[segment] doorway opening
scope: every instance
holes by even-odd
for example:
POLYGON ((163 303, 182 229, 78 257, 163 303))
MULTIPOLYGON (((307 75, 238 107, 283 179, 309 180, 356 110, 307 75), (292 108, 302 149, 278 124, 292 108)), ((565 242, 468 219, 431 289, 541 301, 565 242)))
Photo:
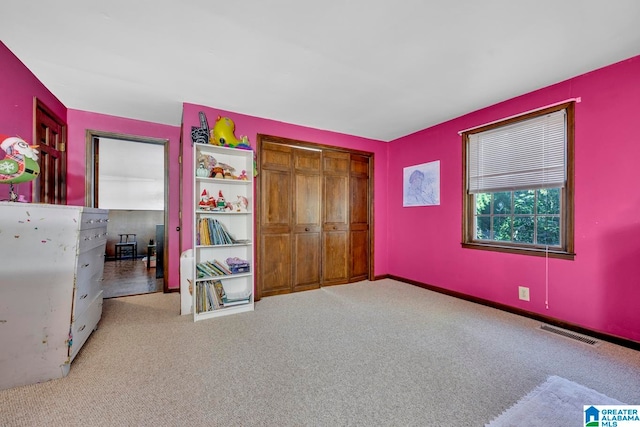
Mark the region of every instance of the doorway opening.
POLYGON ((168 290, 167 254, 168 238, 166 227, 168 223, 168 140, 92 130, 86 130, 86 174, 85 205, 109 210, 108 237, 106 248, 103 286, 104 298, 134 295, 168 290))

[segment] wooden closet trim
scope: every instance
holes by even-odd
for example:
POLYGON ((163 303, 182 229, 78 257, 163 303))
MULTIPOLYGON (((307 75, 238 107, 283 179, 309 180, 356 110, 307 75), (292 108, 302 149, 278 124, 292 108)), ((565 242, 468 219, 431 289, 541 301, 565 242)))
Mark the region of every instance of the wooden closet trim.
POLYGON ((367 151, 352 149, 324 144, 298 140, 265 134, 257 134, 256 143, 256 155, 257 169, 258 173, 255 181, 255 203, 256 209, 254 221, 255 221, 255 240, 256 244, 254 250, 255 288, 255 295, 254 300, 259 301, 262 296, 262 291, 260 270, 261 272, 260 264, 261 260, 259 256, 260 250, 262 230, 260 226, 262 213, 260 207, 262 202, 261 195, 261 176, 260 172, 261 164, 261 147, 264 142, 282 145, 300 149, 307 149, 338 152, 344 152, 369 158, 368 183, 368 201, 370 209, 368 211, 369 237, 369 256, 368 275, 367 280, 373 281, 375 277, 374 272, 375 247, 374 204, 374 183, 375 161, 375 153, 367 151))

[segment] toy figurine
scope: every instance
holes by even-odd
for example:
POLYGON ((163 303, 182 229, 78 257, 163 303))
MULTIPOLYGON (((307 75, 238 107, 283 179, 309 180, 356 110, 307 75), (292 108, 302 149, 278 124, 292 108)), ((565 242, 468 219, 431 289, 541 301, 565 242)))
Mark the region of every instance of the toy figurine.
POLYGON ((216 207, 220 210, 224 210, 225 206, 226 208, 226 203, 223 195, 221 189, 219 192, 218 198, 216 203, 216 207))
POLYGON ((237 196, 236 205, 236 211, 239 212, 246 212, 248 208, 248 199, 243 196, 239 195, 237 196))
POLYGON ((204 189, 201 194, 201 197, 199 203, 199 209, 206 210, 208 210, 210 206, 209 203, 209 196, 206 189, 204 189))
POLYGON ((211 172, 211 177, 220 179, 224 178, 224 169, 221 167, 217 166, 213 168, 211 172))

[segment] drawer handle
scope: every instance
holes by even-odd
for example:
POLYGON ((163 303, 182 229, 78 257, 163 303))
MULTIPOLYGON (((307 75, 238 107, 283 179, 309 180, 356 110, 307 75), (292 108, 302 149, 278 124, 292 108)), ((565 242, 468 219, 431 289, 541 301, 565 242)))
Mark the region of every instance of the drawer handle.
POLYGON ((89 266, 91 264, 88 263, 83 265, 82 264, 81 268, 85 268, 89 266))
POLYGON ((307 227, 306 226, 305 231, 309 231, 309 228, 307 227))
POLYGON ((85 294, 81 296, 80 299, 81 300, 87 298, 88 294, 85 294))
POLYGON ((78 332, 81 332, 85 329, 86 325, 83 325, 82 327, 78 329, 78 332))

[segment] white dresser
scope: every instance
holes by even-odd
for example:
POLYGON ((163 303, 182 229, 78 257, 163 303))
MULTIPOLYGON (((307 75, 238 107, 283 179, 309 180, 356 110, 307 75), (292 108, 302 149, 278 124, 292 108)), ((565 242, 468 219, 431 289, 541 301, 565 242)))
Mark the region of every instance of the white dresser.
POLYGON ((0 202, 0 390, 67 376, 72 361, 97 325, 102 313, 102 291, 101 286, 107 237, 107 210, 74 206, 0 202))

